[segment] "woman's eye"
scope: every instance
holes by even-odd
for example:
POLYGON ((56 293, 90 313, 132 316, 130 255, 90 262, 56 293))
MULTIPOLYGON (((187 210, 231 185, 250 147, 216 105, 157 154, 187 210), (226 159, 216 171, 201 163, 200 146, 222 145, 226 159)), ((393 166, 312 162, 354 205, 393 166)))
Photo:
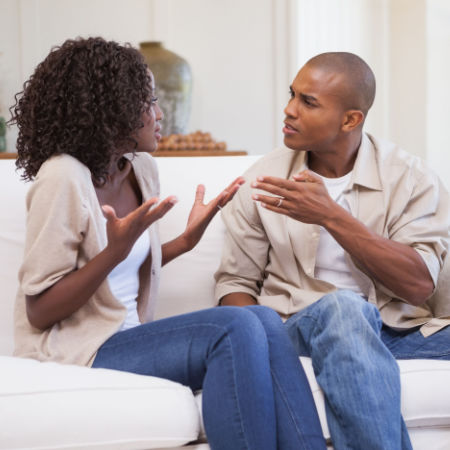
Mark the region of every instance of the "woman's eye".
POLYGON ((158 97, 152 97, 151 100, 151 104, 153 104, 157 102, 158 101, 158 97))

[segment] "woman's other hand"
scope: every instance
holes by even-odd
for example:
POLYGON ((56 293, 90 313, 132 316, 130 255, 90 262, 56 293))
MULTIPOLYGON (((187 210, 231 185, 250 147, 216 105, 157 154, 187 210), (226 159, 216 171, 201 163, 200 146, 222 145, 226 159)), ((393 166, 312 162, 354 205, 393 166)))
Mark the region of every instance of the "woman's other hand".
POLYGON ((195 196, 195 200, 188 219, 187 225, 183 236, 186 241, 189 250, 193 248, 198 243, 202 236, 208 225, 219 210, 232 200, 239 188, 245 181, 242 177, 238 177, 224 190, 216 197, 206 204, 204 203, 205 189, 204 185, 198 185, 195 196))

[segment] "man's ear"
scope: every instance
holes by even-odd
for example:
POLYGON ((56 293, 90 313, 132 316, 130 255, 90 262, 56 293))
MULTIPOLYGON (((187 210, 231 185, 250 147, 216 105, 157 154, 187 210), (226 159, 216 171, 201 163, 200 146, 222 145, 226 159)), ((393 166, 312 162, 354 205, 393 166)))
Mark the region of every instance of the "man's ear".
POLYGON ((345 114, 342 126, 342 130, 346 132, 352 131, 362 124, 364 121, 365 116, 363 112, 359 110, 348 110, 345 114))

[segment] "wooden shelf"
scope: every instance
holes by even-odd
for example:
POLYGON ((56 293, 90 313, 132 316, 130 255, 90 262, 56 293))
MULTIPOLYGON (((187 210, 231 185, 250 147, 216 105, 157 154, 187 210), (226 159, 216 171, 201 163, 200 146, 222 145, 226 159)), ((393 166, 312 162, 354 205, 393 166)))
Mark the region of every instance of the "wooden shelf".
POLYGON ((15 153, 0 152, 0 159, 15 159, 17 158, 17 154, 15 153))
MULTIPOLYGON (((177 151, 171 150, 173 151, 157 151, 153 153, 153 156, 158 157, 189 157, 212 156, 240 156, 247 155, 247 151, 214 151, 192 150, 187 150, 177 151)), ((0 159, 17 159, 17 153, 12 153, 0 152, 0 159)))
POLYGON ((158 157, 184 157, 217 156, 240 156, 247 155, 247 151, 219 151, 197 150, 164 150, 160 151, 153 152, 153 156, 158 157))

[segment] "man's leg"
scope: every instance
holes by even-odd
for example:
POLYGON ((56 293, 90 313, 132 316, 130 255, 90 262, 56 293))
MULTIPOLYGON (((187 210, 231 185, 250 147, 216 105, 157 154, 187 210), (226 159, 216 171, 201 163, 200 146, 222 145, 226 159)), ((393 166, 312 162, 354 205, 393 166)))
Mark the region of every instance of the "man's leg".
POLYGON ((289 335, 301 356, 310 356, 318 383, 324 392, 327 418, 333 444, 336 450, 350 449, 361 450, 387 450, 412 449, 400 412, 400 379, 398 366, 393 356, 380 339, 380 331, 382 324, 377 308, 361 297, 350 291, 338 291, 324 297, 312 305, 290 318, 286 323, 289 335))
POLYGON ((381 339, 391 352, 396 359, 431 359, 450 360, 450 325, 428 337, 423 336, 419 329, 415 329, 403 331, 396 331, 383 324, 381 332, 381 339))

